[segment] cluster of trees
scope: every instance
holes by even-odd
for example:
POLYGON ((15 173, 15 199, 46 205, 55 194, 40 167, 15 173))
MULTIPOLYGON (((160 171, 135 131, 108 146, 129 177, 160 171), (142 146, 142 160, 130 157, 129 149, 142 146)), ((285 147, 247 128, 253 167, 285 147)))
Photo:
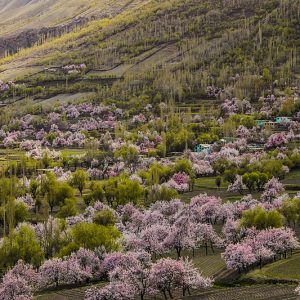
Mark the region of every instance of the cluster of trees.
POLYGON ((181 290, 182 295, 190 294, 192 289, 210 287, 212 283, 212 279, 203 277, 199 272, 192 264, 189 260, 175 260, 168 258, 163 258, 153 263, 149 260, 150 256, 142 252, 132 253, 113 253, 105 258, 103 263, 104 267, 107 271, 110 281, 109 285, 101 289, 93 288, 86 291, 86 299, 90 300, 97 299, 103 300, 108 298, 131 299, 139 298, 143 300, 147 294, 153 296, 161 292, 165 299, 173 299, 173 292, 177 290, 181 290))
POLYGON ((250 173, 246 173, 242 176, 242 180, 243 182, 247 187, 250 193, 254 191, 261 191, 268 180, 268 175, 264 173, 258 172, 252 172, 250 173))
MULTIPOLYGON (((270 229, 258 230, 249 230, 239 242, 235 243, 230 242, 222 255, 229 269, 238 269, 240 272, 249 270, 250 266, 260 265, 260 268, 265 263, 281 257, 287 257, 287 253, 292 253, 292 251, 299 248, 300 244, 294 233, 291 229, 277 228, 268 228, 270 229)), ((231 232, 229 235, 229 240, 235 235, 231 232)), ((229 229, 226 233, 230 233, 229 229)))
POLYGON ((17 299, 32 299, 34 292, 39 291, 48 287, 57 287, 62 284, 80 284, 89 282, 93 280, 106 279, 110 280, 110 284, 101 289, 95 288, 87 289, 85 299, 134 299, 138 297, 142 300, 146 294, 156 295, 161 292, 166 299, 173 298, 173 291, 182 289, 183 295, 190 294, 192 289, 202 287, 206 288, 212 285, 212 279, 203 277, 190 261, 186 260, 161 259, 154 263, 151 260, 150 255, 144 252, 114 252, 107 254, 101 249, 97 249, 92 251, 81 248, 76 252, 74 252, 69 256, 62 258, 55 258, 46 260, 37 270, 31 265, 19 260, 14 267, 5 274, 0 289, 2 292, 2 299, 6 300, 17 299))
POLYGON ((1 257, 0 262, 1 267, 5 269, 14 266, 20 259, 27 263, 31 264, 35 267, 40 266, 44 259, 57 255, 62 257, 80 249, 80 247, 93 250, 98 247, 104 247, 108 251, 117 250, 120 246, 118 240, 121 235, 120 231, 115 227, 111 220, 112 218, 103 212, 102 215, 97 215, 94 223, 81 222, 71 228, 66 225, 64 221, 51 218, 43 224, 41 223, 35 226, 25 224, 21 225, 16 229, 11 232, 8 236, 3 238, 0 248, 1 257))
MULTIPOLYGON (((299 202, 297 197, 286 200, 281 195, 284 189, 281 183, 273 177, 264 186, 260 201, 247 196, 239 201, 223 203, 218 197, 201 194, 191 199, 188 205, 179 200, 157 201, 151 204, 149 208, 138 208, 137 203, 143 196, 143 189, 139 180, 150 183, 153 187, 158 186, 161 177, 177 171, 179 180, 183 179, 193 172, 190 164, 186 159, 173 164, 172 168, 154 165, 138 177, 129 178, 124 175, 102 181, 94 181, 86 194, 82 193, 88 185, 88 178, 86 172, 80 169, 74 172, 68 182, 60 181, 51 173, 41 176, 40 181, 32 180, 27 187, 34 199, 30 203, 30 196, 14 202, 23 204, 28 214, 30 204, 33 208, 39 198, 43 198, 40 213, 46 207, 47 212, 44 216, 44 221, 36 224, 18 224, 20 214, 9 205, 5 210, 9 233, 2 241, 0 248, 0 265, 4 268, 11 268, 21 260, 39 269, 38 273, 44 280, 38 282, 46 282, 44 286, 84 282, 100 278, 90 272, 93 268, 82 268, 72 260, 77 251, 98 251, 102 247, 108 252, 117 250, 122 246, 127 251, 146 253, 154 258, 169 253, 176 253, 179 260, 184 250, 190 250, 193 255, 196 248, 204 248, 207 255, 209 250, 214 251, 215 247, 225 249, 223 256, 229 268, 247 270, 250 266, 261 265, 276 257, 285 256, 292 250, 299 248, 299 243, 291 230, 283 228, 285 220, 294 224, 299 221, 299 202), (83 195, 88 206, 82 214, 73 213, 70 204, 75 197, 75 187, 83 195), (51 206, 60 208, 57 214, 59 220, 48 216, 51 206), (216 232, 214 227, 216 223, 222 224, 226 221, 223 231, 224 237, 216 232), (46 200, 49 206, 43 206, 46 200), (48 275, 53 279, 45 279, 48 275)), ((178 278, 162 287, 158 282, 164 275, 162 265, 168 271, 168 263, 162 259, 144 268, 134 265, 132 270, 127 266, 109 270, 104 274, 110 278, 111 284, 102 290, 92 290, 87 293, 87 297, 105 297, 111 293, 128 293, 128 300, 138 295, 142 298, 145 293, 159 293, 171 297, 174 290, 181 289, 185 294, 191 288, 204 285, 205 280, 185 261, 172 262, 174 269, 169 272, 178 272, 178 278), (121 288, 120 281, 125 282, 122 274, 126 274, 126 284, 121 288), (142 280, 143 285, 135 283, 137 279, 142 280), (195 276, 194 279, 184 276, 195 276)), ((4 201, 11 199, 11 186, 15 187, 15 197, 21 192, 21 186, 15 177, 0 180, 0 190, 4 201)), ((17 289, 25 293, 26 288, 31 294, 35 287, 18 278, 18 285, 22 281, 24 288, 17 289)), ((6 289, 9 289, 10 280, 16 280, 8 276, 6 289)), ((126 254, 120 253, 116 256, 121 256, 126 254)), ((5 278, 2 286, 6 285, 5 278)))
POLYGON ((241 220, 241 226, 248 228, 252 228, 253 227, 257 229, 261 230, 269 228, 278 228, 283 227, 284 223, 284 218, 282 214, 278 211, 274 209, 269 211, 267 211, 262 207, 260 206, 256 207, 256 208, 244 211, 241 220))
POLYGON ((280 211, 284 216, 286 220, 291 227, 292 224, 295 228, 296 224, 299 224, 300 222, 300 199, 299 198, 295 198, 291 199, 285 200, 282 206, 280 211))

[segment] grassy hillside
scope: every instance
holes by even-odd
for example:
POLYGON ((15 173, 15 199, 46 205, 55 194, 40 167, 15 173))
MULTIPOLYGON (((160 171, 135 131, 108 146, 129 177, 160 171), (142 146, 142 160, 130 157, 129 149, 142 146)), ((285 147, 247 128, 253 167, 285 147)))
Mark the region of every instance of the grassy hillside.
POLYGON ((300 280, 299 268, 300 260, 300 254, 298 253, 295 255, 285 260, 275 262, 271 264, 264 266, 262 269, 258 270, 258 269, 251 272, 244 277, 249 278, 253 280, 260 281, 271 279, 278 280, 288 280, 295 281, 300 280))
POLYGON ((17 79, 28 87, 22 95, 51 95, 89 90, 97 91, 100 97, 110 97, 126 100, 135 95, 140 94, 156 99, 163 97, 172 98, 178 101, 195 100, 206 97, 206 87, 212 85, 224 88, 229 96, 247 97, 255 101, 262 94, 272 89, 283 89, 288 86, 299 85, 299 41, 300 26, 299 22, 300 0, 232 0, 228 1, 206 0, 202 1, 188 0, 158 1, 152 0, 148 2, 140 2, 135 6, 114 17, 92 22, 82 29, 46 42, 42 45, 27 49, 12 57, 4 59, 0 62, 1 71, 0 76, 2 80, 17 79), (64 65, 85 63, 88 67, 84 74, 67 76, 59 71, 54 74, 44 70, 47 67, 59 68, 64 65))
POLYGON ((122 11, 126 7, 136 1, 129 1, 123 0, 119 1, 111 0, 95 0, 91 1, 87 0, 71 0, 67 1, 59 0, 36 0, 32 1, 26 0, 2 0, 0 3, 0 32, 1 36, 23 31, 27 29, 38 29, 36 28, 55 26, 67 23, 74 18, 94 16, 95 17, 108 17, 113 16, 122 11))

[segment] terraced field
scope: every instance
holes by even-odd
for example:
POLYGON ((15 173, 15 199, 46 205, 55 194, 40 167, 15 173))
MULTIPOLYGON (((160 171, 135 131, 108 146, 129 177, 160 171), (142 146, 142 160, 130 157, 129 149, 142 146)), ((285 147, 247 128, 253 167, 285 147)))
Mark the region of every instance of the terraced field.
MULTIPOLYGON (((201 271, 203 275, 210 277, 217 277, 222 271, 226 270, 224 261, 221 257, 221 252, 223 251, 216 249, 215 248, 213 253, 211 249, 208 249, 208 255, 205 255, 205 250, 206 249, 203 248, 195 250, 195 254, 193 261, 194 265, 201 271)), ((191 256, 191 253, 188 253, 189 256, 191 256)))
POLYGON ((286 175, 285 179, 283 181, 284 184, 300 184, 300 169, 296 169, 298 170, 295 170, 286 175))
POLYGON ((47 105, 52 105, 59 102, 60 103, 67 103, 73 101, 75 101, 81 99, 87 99, 90 97, 94 96, 96 94, 93 92, 85 92, 87 93, 80 92, 82 93, 68 94, 60 94, 50 98, 46 99, 35 99, 35 102, 46 102, 47 105))
POLYGON ((215 277, 216 274, 220 274, 223 270, 224 272, 225 265, 224 261, 221 258, 220 254, 216 254, 218 255, 210 255, 194 259, 194 262, 195 266, 199 268, 205 276, 211 276, 215 277))
MULTIPOLYGON (((83 300, 85 291, 88 287, 89 286, 81 286, 83 287, 64 289, 53 291, 39 295, 34 298, 36 300, 70 300, 68 299, 77 300, 83 300)), ((100 283, 96 285, 100 287, 105 285, 104 283, 100 283)))
POLYGON ((56 292, 51 292, 51 293, 39 296, 38 296, 34 299, 41 300, 64 300, 73 299, 75 300, 84 299, 84 289, 82 288, 77 288, 79 289, 64 290, 56 292))
POLYGON ((238 287, 222 289, 213 289, 206 292, 199 293, 194 296, 186 297, 186 299, 193 300, 199 299, 212 300, 226 300, 224 299, 237 300, 280 300, 285 299, 287 300, 298 299, 294 292, 295 287, 287 285, 255 285, 257 286, 252 286, 238 287))
POLYGON ((201 193, 207 193, 208 195, 212 195, 220 197, 225 201, 235 201, 241 199, 242 196, 238 193, 235 193, 227 192, 227 188, 222 188, 212 187, 206 186, 208 187, 202 186, 198 186, 197 183, 194 187, 193 191, 185 193, 181 195, 181 199, 184 201, 189 202, 191 198, 201 193))
MULTIPOLYGON (((284 300, 294 300, 298 299, 294 292, 295 286, 291 285, 256 285, 254 286, 248 286, 229 288, 216 288, 204 291, 193 292, 193 296, 182 297, 178 291, 174 296, 174 299, 201 300, 236 300, 284 300)), ((36 297, 37 300, 84 300, 84 288, 78 288, 80 289, 64 290, 66 291, 55 292, 36 297)), ((148 300, 153 299, 160 300, 164 299, 159 296, 158 297, 146 298, 148 300)))
POLYGON ((281 260, 265 266, 260 270, 255 270, 249 273, 245 278, 255 279, 256 281, 272 279, 279 280, 291 280, 295 281, 300 280, 300 275, 299 271, 300 265, 300 253, 298 253, 287 259, 283 259, 281 260))

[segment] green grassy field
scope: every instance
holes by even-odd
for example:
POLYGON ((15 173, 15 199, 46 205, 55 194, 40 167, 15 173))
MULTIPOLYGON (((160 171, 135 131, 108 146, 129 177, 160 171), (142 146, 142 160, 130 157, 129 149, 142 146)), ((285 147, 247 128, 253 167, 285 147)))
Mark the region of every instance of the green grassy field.
POLYGON ((62 155, 70 156, 75 155, 81 155, 85 154, 86 151, 83 149, 62 149, 61 151, 62 155))
POLYGON ((186 299, 193 300, 205 299, 206 300, 283 300, 281 299, 290 300, 294 300, 299 299, 294 292, 295 286, 291 285, 257 285, 253 286, 244 286, 228 288, 212 289, 205 291, 199 292, 192 296, 184 298, 186 299))
MULTIPOLYGON (((299 299, 294 292, 295 285, 279 285, 259 285, 243 286, 227 288, 213 288, 206 290, 193 291, 191 296, 182 297, 181 292, 177 291, 174 295, 174 299, 180 299, 197 300, 201 299, 210 300, 275 300, 294 300, 299 299)), ((80 288, 69 290, 63 290, 38 296, 34 299, 37 300, 84 300, 84 295, 85 288, 80 288)), ((159 300, 164 299, 160 294, 156 297, 146 297, 145 300, 152 300, 154 299, 159 300)))
POLYGON ((212 176, 210 177, 206 177, 196 178, 195 183, 193 191, 188 192, 181 195, 181 199, 186 202, 189 202, 191 198, 201 193, 206 193, 209 195, 217 196, 222 198, 224 202, 229 201, 233 201, 240 200, 242 196, 241 194, 235 193, 227 192, 228 183, 222 180, 222 183, 220 188, 217 187, 215 183, 216 177, 217 176, 212 176))
POLYGON ((265 266, 261 269, 257 269, 251 272, 244 276, 244 278, 258 280, 256 281, 261 281, 270 279, 281 280, 289 280, 294 281, 300 280, 300 253, 296 253, 291 257, 274 262, 265 266))
MULTIPOLYGON (((74 288, 69 288, 63 289, 63 288, 53 291, 49 291, 42 294, 38 295, 33 299, 38 300, 65 300, 70 299, 75 300, 84 299, 84 295, 85 291, 89 286, 84 286, 80 287, 74 288)), ((103 287, 106 283, 101 282, 93 286, 103 287)))
POLYGON ((211 255, 195 257, 193 260, 195 266, 201 271, 203 275, 210 277, 215 277, 218 272, 222 271, 225 267, 225 263, 221 256, 219 251, 217 254, 211 254, 211 255))
POLYGON ((286 184, 300 184, 300 169, 296 169, 294 170, 293 170, 289 173, 287 174, 283 180, 283 183, 286 184))
MULTIPOLYGON (((200 271, 204 276, 210 277, 214 277, 225 268, 225 263, 223 259, 221 257, 221 253, 222 251, 218 249, 214 249, 214 253, 209 247, 208 250, 208 255, 205 254, 205 248, 195 249, 194 257, 192 257, 192 251, 183 251, 182 256, 184 257, 188 257, 192 260, 194 264, 200 271)), ((171 253, 168 257, 176 258, 176 254, 175 253, 171 253)))
MULTIPOLYGON (((210 188, 217 189, 217 187, 215 181, 217 177, 218 176, 213 176, 209 177, 205 177, 197 178, 195 181, 195 186, 202 188, 210 188)), ((222 181, 220 188, 224 188, 224 189, 228 187, 228 183, 223 180, 222 181)))

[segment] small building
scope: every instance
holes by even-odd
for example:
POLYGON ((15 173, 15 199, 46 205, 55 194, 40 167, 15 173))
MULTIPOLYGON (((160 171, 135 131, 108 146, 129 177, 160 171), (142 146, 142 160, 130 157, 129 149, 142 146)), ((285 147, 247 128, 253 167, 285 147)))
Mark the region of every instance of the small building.
POLYGON ((279 124, 275 121, 269 120, 256 120, 257 126, 262 127, 260 128, 266 127, 270 127, 274 128, 274 127, 279 124))
POLYGON ((283 116, 279 116, 274 119, 276 120, 256 120, 257 127, 258 126, 262 128, 266 127, 270 127, 273 128, 278 127, 283 124, 289 123, 292 119, 289 117, 283 116))
POLYGON ((279 116, 281 117, 276 117, 275 122, 278 124, 283 124, 288 123, 292 120, 291 119, 290 117, 283 116, 279 116))
POLYGON ((262 127, 266 126, 265 125, 266 120, 256 120, 257 126, 262 127))
POLYGON ((249 144, 247 148, 248 148, 249 152, 253 152, 260 151, 264 150, 264 146, 263 144, 255 143, 251 143, 253 144, 249 144))
POLYGON ((195 152, 200 153, 204 153, 208 154, 212 152, 212 145, 210 144, 197 144, 196 146, 195 144, 194 151, 195 152))
POLYGON ((232 136, 226 136, 222 139, 225 141, 225 144, 230 143, 232 143, 240 139, 232 136))

